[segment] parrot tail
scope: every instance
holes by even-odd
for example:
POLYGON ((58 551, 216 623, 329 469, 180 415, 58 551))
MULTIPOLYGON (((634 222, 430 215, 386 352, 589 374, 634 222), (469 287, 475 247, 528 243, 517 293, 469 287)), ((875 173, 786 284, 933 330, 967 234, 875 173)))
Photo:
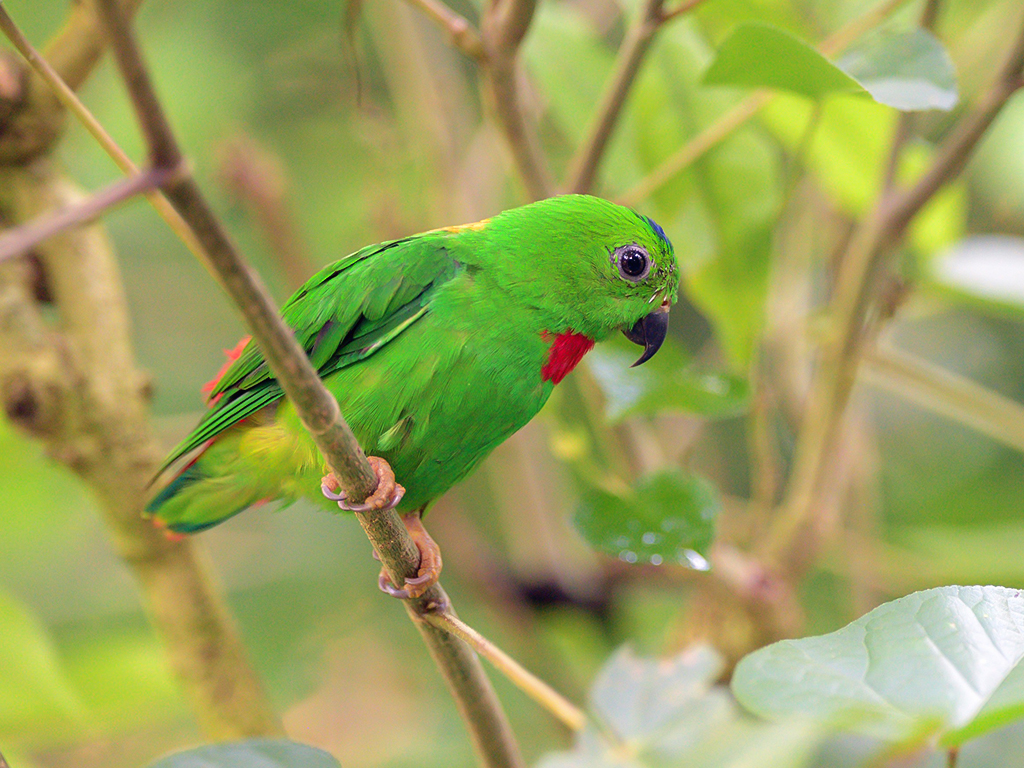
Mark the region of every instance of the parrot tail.
POLYGON ((205 530, 237 514, 261 500, 258 490, 231 474, 225 475, 212 472, 202 453, 180 471, 178 475, 147 504, 144 512, 160 527, 175 534, 190 534, 205 530))

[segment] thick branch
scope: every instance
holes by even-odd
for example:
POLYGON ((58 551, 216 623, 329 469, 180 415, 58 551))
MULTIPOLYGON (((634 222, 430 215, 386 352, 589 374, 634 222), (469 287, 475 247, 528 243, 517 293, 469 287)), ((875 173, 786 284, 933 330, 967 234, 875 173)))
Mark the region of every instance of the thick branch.
MULTIPOLYGON (((188 542, 171 543, 141 517, 141 505, 162 453, 147 421, 148 381, 135 365, 126 304, 115 257, 99 224, 65 231, 36 248, 61 319, 62 332, 51 331, 17 277, 21 265, 17 260, 0 265, 0 396, 11 420, 41 440, 55 459, 71 467, 96 493, 115 546, 138 581, 154 626, 165 638, 173 667, 196 710, 203 729, 213 738, 238 738, 282 733, 247 659, 232 620, 211 583, 205 563, 188 542)), ((0 6, 0 26, 40 74, 22 79, 29 91, 18 105, 17 123, 0 136, 0 182, 0 205, 10 222, 32 220, 54 210, 79 208, 83 195, 60 176, 45 157, 59 134, 61 111, 48 84, 60 78, 33 49, 0 6)), ((87 3, 76 4, 61 34, 48 46, 48 52, 77 86, 89 73, 104 42, 102 32, 85 15, 87 3)), ((138 2, 122 3, 133 10, 138 2)))
MULTIPOLYGON (((211 266, 246 319, 270 367, 323 454, 327 464, 354 503, 368 497, 376 487, 376 479, 356 439, 342 417, 335 399, 327 392, 305 354, 279 316, 260 278, 243 262, 191 177, 168 185, 165 192, 204 246, 211 266)), ((517 766, 522 764, 512 733, 477 658, 459 639, 422 621, 423 614, 448 605, 448 598, 437 584, 422 597, 405 603, 455 696, 483 760, 490 766, 517 766)), ((155 159, 166 158, 176 165, 180 155, 135 44, 131 31, 119 12, 115 0, 99 0, 117 60, 155 159)), ((389 511, 357 515, 394 583, 399 584, 418 571, 419 554, 396 513, 389 511)))
MULTIPOLYGON (((136 576, 152 620, 168 646, 171 662, 207 734, 214 739, 280 734, 281 727, 270 709, 228 613, 211 584, 207 568, 189 542, 172 543, 141 517, 142 504, 162 451, 147 421, 148 380, 135 366, 126 304, 116 262, 101 225, 92 225, 63 232, 37 247, 61 319, 62 333, 51 332, 27 293, 19 288, 15 273, 21 262, 0 263, 1 290, 6 294, 0 310, 0 390, 5 409, 14 423, 42 441, 51 455, 75 471, 96 493, 116 549, 136 576)), ((24 220, 77 202, 82 196, 42 158, 29 165, 0 170, 0 205, 12 220, 24 220)))

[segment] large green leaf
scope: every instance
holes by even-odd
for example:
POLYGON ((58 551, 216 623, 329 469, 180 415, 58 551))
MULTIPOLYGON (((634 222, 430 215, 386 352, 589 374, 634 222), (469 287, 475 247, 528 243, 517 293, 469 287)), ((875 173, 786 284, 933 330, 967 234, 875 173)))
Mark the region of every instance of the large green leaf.
POLYGON ((677 469, 668 469, 648 476, 640 480, 633 489, 621 494, 594 487, 585 492, 575 515, 576 526, 593 546, 626 562, 639 562, 656 564, 675 563, 703 570, 709 568, 705 556, 714 534, 714 523, 720 507, 717 491, 708 481, 677 469))
POLYGON ((242 741, 207 745, 166 756, 152 764, 150 768, 339 768, 339 762, 327 752, 313 747, 284 739, 253 739, 242 741))
POLYGON ((936 109, 948 111, 959 101, 955 68, 947 50, 936 37, 924 29, 917 28, 906 32, 885 32, 873 35, 842 57, 836 64, 863 86, 876 101, 904 111, 936 109))
POLYGON ((905 111, 933 109, 950 110, 958 101, 955 69, 949 55, 939 40, 922 28, 906 32, 877 34, 833 64, 813 48, 790 33, 764 23, 745 23, 737 26, 722 43, 704 77, 704 84, 759 88, 775 88, 818 100, 828 95, 847 93, 867 93, 877 102, 905 111))
POLYGON ((725 689, 714 685, 723 668, 721 659, 708 647, 692 647, 669 659, 639 658, 627 647, 615 653, 596 678, 590 698, 600 729, 591 724, 579 734, 572 751, 548 755, 540 761, 539 768, 658 768, 672 766, 700 766, 704 768, 798 768, 805 765, 822 738, 825 730, 804 719, 780 724, 762 724, 742 716, 725 689))
POLYGON ((697 371, 672 342, 667 341, 652 359, 640 367, 631 367, 636 358, 635 351, 605 344, 595 350, 585 359, 605 397, 607 418, 614 421, 637 415, 649 416, 669 412, 692 413, 710 417, 732 417, 746 411, 749 398, 749 385, 746 379, 726 373, 697 371))
POLYGON ((876 736, 898 740, 929 731, 945 746, 953 746, 1024 716, 1024 602, 1020 591, 999 587, 965 587, 951 586, 922 591, 880 606, 844 628, 824 636, 779 642, 748 655, 738 664, 731 685, 738 700, 755 713, 774 720, 800 715, 817 718, 853 717, 856 727, 876 736))
POLYGON ((1024 316, 1024 238, 1005 235, 978 235, 962 240, 933 261, 931 278, 936 284, 958 297, 969 301, 986 310, 1024 316))
POLYGON ((786 90, 812 98, 820 98, 831 93, 855 93, 864 91, 862 85, 811 47, 790 33, 770 25, 758 23, 745 23, 737 26, 719 47, 715 58, 705 74, 704 83, 708 85, 723 85, 747 87, 770 87, 786 90))
POLYGON ((80 706, 76 695, 67 681, 47 631, 28 610, 11 596, 0 590, 0 734, 9 739, 28 736, 53 728, 58 724, 63 726, 80 719, 80 706))

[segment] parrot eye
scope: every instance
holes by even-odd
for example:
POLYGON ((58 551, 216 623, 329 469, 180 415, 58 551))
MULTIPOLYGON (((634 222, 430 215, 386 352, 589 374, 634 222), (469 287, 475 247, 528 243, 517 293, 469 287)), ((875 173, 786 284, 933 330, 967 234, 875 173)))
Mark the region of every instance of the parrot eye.
POLYGON ((645 249, 635 243, 617 248, 613 255, 613 259, 617 263, 620 276, 630 282, 640 282, 648 276, 651 268, 651 261, 645 249))

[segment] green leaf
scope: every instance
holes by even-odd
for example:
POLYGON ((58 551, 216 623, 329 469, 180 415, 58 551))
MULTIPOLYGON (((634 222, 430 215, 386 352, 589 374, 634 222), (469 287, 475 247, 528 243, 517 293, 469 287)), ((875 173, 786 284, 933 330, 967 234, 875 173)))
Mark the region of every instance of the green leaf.
MULTIPOLYGON (((590 694, 591 705, 604 723, 622 740, 654 742, 665 737, 676 724, 691 717, 693 704, 707 695, 724 668, 724 661, 710 646, 696 646, 668 659, 643 658, 636 656, 629 646, 623 646, 611 657, 595 679, 590 694)), ((711 708, 730 718, 735 711, 725 696, 721 701, 716 701, 711 708)))
POLYGON ((899 740, 924 732, 933 732, 944 746, 954 746, 1024 715, 1024 599, 1020 591, 997 587, 950 587, 925 590, 880 606, 844 628, 824 636, 779 642, 748 655, 737 666, 731 686, 738 700, 751 711, 766 718, 779 719, 800 715, 821 719, 851 717, 856 728, 882 738, 899 740))
POLYGON ((151 764, 151 768, 339 768, 339 762, 327 752, 313 747, 284 739, 253 739, 242 741, 208 745, 169 755, 151 764))
POLYGON ((695 371, 675 345, 667 341, 655 356, 641 367, 631 368, 637 356, 632 350, 610 345, 599 347, 585 358, 606 399, 606 418, 617 421, 629 416, 649 416, 669 412, 681 412, 721 418, 736 416, 746 411, 750 394, 748 380, 731 374, 695 371))
POLYGON ((714 522, 720 507, 717 491, 708 481, 677 469, 669 469, 644 477, 628 493, 620 494, 601 489, 589 489, 581 501, 575 517, 576 526, 593 546, 626 562, 640 562, 658 565, 668 562, 705 570, 709 567, 704 556, 714 536, 714 522))
POLYGON ((924 29, 917 28, 907 32, 882 32, 871 36, 860 46, 846 54, 837 62, 837 66, 847 73, 864 87, 876 101, 903 111, 936 109, 948 111, 959 102, 955 67, 946 49, 936 37, 924 29))
POLYGON ((721 658, 707 646, 695 646, 666 659, 636 657, 628 647, 616 652, 598 675, 591 691, 591 705, 604 728, 600 732, 591 724, 578 735, 573 751, 548 755, 540 761, 539 768, 653 768, 687 766, 706 768, 799 768, 806 765, 826 731, 805 719, 779 724, 763 724, 742 716, 725 689, 714 684, 724 667, 721 658))
POLYGON ((979 235, 966 238, 935 259, 932 265, 931 279, 938 286, 984 309, 1001 313, 1024 314, 1024 239, 1007 235, 979 235))
POLYGON ((704 75, 703 82, 707 85, 723 85, 755 88, 766 87, 782 89, 815 99, 834 93, 858 93, 864 90, 860 83, 808 45, 790 33, 770 25, 757 23, 745 23, 737 26, 719 47, 716 57, 704 75))
POLYGON ((45 628, 26 608, 8 594, 0 591, 0 734, 9 738, 20 737, 51 729, 57 724, 65 725, 80 718, 80 705, 60 666, 55 649, 45 628))

